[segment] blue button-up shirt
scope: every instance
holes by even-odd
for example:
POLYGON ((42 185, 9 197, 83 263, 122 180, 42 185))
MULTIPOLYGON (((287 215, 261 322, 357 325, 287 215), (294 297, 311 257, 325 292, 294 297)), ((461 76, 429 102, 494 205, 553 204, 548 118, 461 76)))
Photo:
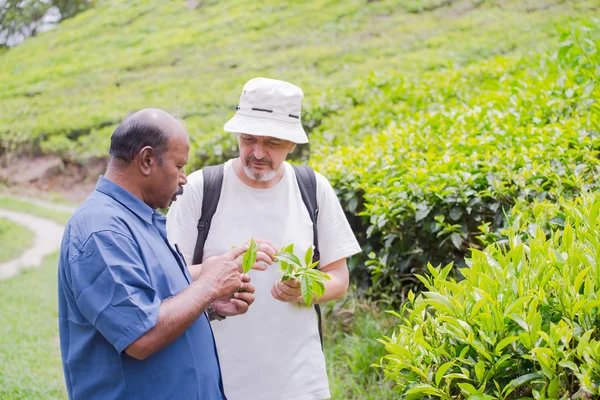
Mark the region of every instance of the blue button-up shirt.
POLYGON ((206 313, 202 314, 187 331, 162 350, 141 361, 128 356, 123 350, 157 324, 161 302, 187 288, 192 280, 181 256, 168 244, 164 217, 123 188, 100 176, 96 189, 76 211, 65 229, 59 261, 59 319, 60 343, 66 384, 70 399, 224 399, 220 370, 212 331, 206 313))

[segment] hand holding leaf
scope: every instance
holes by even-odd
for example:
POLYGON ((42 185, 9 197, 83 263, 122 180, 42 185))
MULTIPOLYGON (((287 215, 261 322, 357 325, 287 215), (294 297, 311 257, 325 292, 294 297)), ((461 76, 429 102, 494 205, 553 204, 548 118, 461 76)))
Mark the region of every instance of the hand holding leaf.
MULTIPOLYGON (((313 248, 312 246, 307 249, 304 259, 304 265, 293 252, 293 243, 281 249, 282 250, 274 256, 280 263, 283 273, 281 281, 295 280, 299 283, 301 296, 308 308, 312 303, 314 298, 320 298, 325 292, 325 281, 330 279, 329 275, 314 268, 318 265, 318 261, 312 262, 313 254, 313 248)), ((289 285, 292 289, 296 285, 289 285)))

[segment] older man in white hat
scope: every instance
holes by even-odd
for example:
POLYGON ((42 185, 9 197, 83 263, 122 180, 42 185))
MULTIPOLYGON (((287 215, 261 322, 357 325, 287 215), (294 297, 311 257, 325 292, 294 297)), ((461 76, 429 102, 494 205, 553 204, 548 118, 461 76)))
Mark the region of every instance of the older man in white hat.
MULTIPOLYGON (((205 168, 190 175, 184 193, 169 211, 167 218, 168 239, 178 247, 189 264, 226 253, 229 249, 228 245, 242 242, 249 237, 270 240, 275 250, 293 242, 295 253, 303 259, 305 250, 314 244, 320 259, 320 268, 332 278, 326 282, 326 293, 315 302, 322 303, 343 297, 347 291, 349 277, 346 258, 361 251, 334 191, 326 178, 308 168, 293 166, 284 160, 298 143, 307 143, 308 139, 301 124, 301 102, 304 94, 299 87, 284 81, 256 77, 245 84, 234 118, 225 124, 225 132, 237 133, 240 156, 220 166, 205 168)), ((225 392, 229 400, 316 400, 329 398, 330 394, 320 333, 320 315, 318 307, 299 307, 303 302, 298 281, 281 281, 280 265, 275 263, 264 271, 253 271, 249 273, 256 288, 255 303, 246 314, 235 318, 225 318, 212 310, 210 314, 223 376, 225 392)))

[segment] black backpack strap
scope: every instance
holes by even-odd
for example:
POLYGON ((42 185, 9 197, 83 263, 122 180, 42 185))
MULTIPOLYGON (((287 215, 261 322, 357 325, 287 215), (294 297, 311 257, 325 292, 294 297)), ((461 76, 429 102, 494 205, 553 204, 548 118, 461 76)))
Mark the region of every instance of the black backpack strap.
POLYGON ((316 178, 315 173, 309 166, 303 165, 291 165, 294 169, 297 182, 301 193, 302 199, 309 213, 313 227, 313 237, 314 245, 313 262, 314 262, 320 259, 318 244, 318 232, 317 221, 319 209, 318 208, 316 190, 316 178))
POLYGON ((202 263, 204 245, 209 232, 212 219, 216 211, 219 202, 223 180, 224 172, 224 164, 213 166, 207 166, 202 169, 203 177, 203 196, 201 216, 198 222, 198 234, 193 257, 193 265, 202 263))
MULTIPOLYGON (((313 237, 314 245, 313 262, 320 260, 320 255, 318 245, 318 230, 317 221, 319 209, 318 208, 316 190, 316 176, 314 171, 309 166, 303 165, 292 165, 301 194, 304 203, 309 213, 313 226, 313 237)), ((322 346, 323 348, 322 319, 320 305, 315 303, 315 308, 318 318, 318 327, 322 346)))

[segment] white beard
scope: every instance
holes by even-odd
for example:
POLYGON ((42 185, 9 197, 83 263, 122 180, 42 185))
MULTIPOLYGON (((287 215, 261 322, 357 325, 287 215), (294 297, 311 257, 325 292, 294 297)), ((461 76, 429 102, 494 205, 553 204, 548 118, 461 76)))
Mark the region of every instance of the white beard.
POLYGON ((244 171, 248 178, 261 182, 264 182, 269 181, 274 178, 276 174, 276 170, 269 170, 269 171, 262 174, 256 174, 252 172, 251 168, 245 165, 244 166, 244 171))

